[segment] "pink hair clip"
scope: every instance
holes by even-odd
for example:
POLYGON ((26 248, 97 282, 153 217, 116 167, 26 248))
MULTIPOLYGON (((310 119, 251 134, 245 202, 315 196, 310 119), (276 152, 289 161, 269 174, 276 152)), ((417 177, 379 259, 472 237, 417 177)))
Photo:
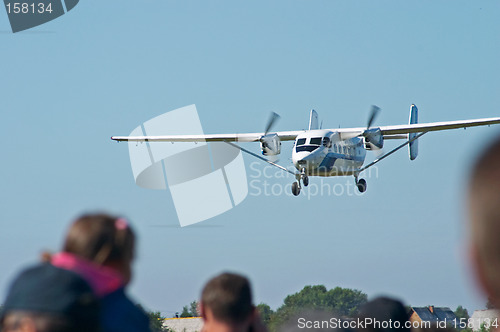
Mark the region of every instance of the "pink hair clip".
POLYGON ((128 226, 128 224, 125 218, 118 218, 117 220, 116 218, 115 225, 116 229, 121 230, 123 230, 127 228, 128 226))

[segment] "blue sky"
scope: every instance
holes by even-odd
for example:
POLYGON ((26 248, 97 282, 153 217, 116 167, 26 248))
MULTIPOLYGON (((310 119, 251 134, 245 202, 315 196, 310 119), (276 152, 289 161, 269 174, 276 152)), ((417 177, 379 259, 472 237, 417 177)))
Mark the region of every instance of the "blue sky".
MULTIPOLYGON (((0 297, 4 297, 7 284, 19 267, 35 262, 41 249, 58 250, 70 220, 84 211, 104 210, 129 216, 140 239, 131 294, 148 308, 170 315, 197 298, 205 280, 226 269, 243 273, 252 279, 256 300, 277 308, 285 296, 309 284, 356 288, 372 296, 383 294, 397 296, 412 305, 465 306, 470 310, 482 308, 485 302, 468 270, 464 194, 469 164, 481 148, 500 131, 500 126, 426 134, 420 141, 420 156, 411 163, 405 149, 379 164, 378 174, 369 178, 365 195, 281 196, 250 195, 237 208, 194 227, 179 228, 170 192, 145 190, 134 185, 126 144, 117 144, 108 138, 113 135, 126 135, 141 123, 165 112, 196 103, 205 133, 252 132, 263 130, 270 110, 282 115, 276 130, 305 129, 311 107, 317 110, 325 128, 364 126, 372 103, 383 108, 376 125, 406 124, 411 102, 419 107, 420 122, 427 122, 498 116, 500 77, 499 3, 495 1, 245 1, 185 1, 155 0, 141 1, 118 0, 102 2, 82 1, 71 12, 38 28, 12 35, 6 13, 0 10, 2 152, 0 201, 1 247, 0 297)), ((264 164, 244 155, 249 177, 264 164)), ((291 143, 283 143, 282 165, 289 165, 291 143)), ((343 185, 352 178, 328 178, 325 183, 343 185)), ((290 178, 267 179, 270 184, 289 185, 290 178)), ((258 144, 244 146, 258 153, 258 144)))

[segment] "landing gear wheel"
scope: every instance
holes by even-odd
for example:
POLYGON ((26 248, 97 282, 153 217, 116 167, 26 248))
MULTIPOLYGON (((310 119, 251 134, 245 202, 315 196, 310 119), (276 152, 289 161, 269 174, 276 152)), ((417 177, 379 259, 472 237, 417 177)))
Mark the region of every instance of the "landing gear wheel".
POLYGON ((292 193, 294 196, 298 196, 300 193, 300 188, 298 182, 294 182, 293 184, 292 182, 292 188, 291 186, 292 192, 292 193))
POLYGON ((367 185, 366 181, 365 179, 361 179, 357 182, 356 186, 357 184, 358 191, 362 193, 366 191, 367 185))
POLYGON ((304 175, 302 180, 305 187, 307 187, 309 183, 309 180, 307 175, 304 175))

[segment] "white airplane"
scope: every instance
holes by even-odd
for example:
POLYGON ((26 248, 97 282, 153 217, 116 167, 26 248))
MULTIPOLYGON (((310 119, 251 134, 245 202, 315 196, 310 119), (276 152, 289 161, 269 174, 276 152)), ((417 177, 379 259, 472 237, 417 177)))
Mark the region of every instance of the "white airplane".
POLYGON ((414 160, 418 153, 418 139, 427 132, 470 127, 496 124, 500 123, 500 117, 468 120, 426 123, 418 124, 418 109, 413 103, 410 107, 409 125, 403 125, 372 127, 373 121, 380 110, 377 106, 372 106, 371 114, 366 128, 319 129, 317 111, 311 110, 308 130, 271 132, 271 128, 279 116, 273 112, 264 133, 189 135, 141 136, 114 136, 110 138, 116 141, 155 142, 225 142, 239 149, 268 163, 294 175, 296 180, 292 185, 292 192, 295 196, 299 195, 302 185, 307 186, 309 182, 309 176, 354 176, 357 187, 360 192, 364 192, 367 186, 366 181, 359 178, 360 173, 407 145, 409 146, 409 154, 410 160, 414 160), (263 156, 278 156, 281 151, 281 141, 290 141, 295 140, 292 152, 292 161, 297 171, 292 171, 272 161, 262 157, 231 142, 260 142, 263 156), (402 139, 406 141, 389 152, 380 156, 370 163, 363 166, 367 150, 381 150, 386 139, 402 139))

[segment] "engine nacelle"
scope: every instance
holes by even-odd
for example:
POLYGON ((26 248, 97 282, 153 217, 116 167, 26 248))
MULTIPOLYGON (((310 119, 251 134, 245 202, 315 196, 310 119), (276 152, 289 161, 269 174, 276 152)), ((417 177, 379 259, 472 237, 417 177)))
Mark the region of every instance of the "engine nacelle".
POLYGON ((372 128, 374 129, 369 129, 365 131, 363 135, 365 139, 365 148, 368 150, 379 149, 383 148, 384 140, 383 135, 380 129, 381 128, 372 128))
POLYGON ((272 155, 276 155, 280 154, 281 150, 281 141, 278 135, 276 134, 268 134, 266 135, 261 137, 260 140, 261 147, 262 151, 262 154, 266 156, 272 155))

